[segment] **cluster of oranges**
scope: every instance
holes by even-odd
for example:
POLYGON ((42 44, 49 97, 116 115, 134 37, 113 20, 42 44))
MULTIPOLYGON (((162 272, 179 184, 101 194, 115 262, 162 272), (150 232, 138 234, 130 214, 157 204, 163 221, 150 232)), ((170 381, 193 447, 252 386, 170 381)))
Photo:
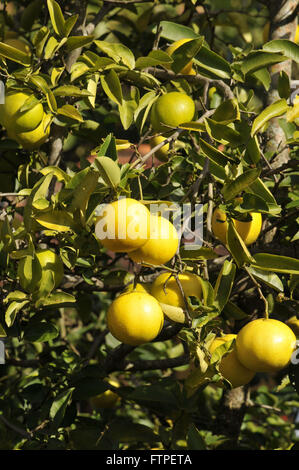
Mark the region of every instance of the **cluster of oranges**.
POLYGON ((296 346, 296 336, 290 327, 279 320, 267 318, 260 318, 249 322, 236 334, 227 334, 217 338, 213 341, 210 347, 210 353, 213 354, 217 348, 222 346, 226 342, 233 341, 233 345, 232 349, 228 354, 224 355, 220 363, 219 369, 222 375, 230 382, 233 387, 238 387, 246 384, 250 382, 257 372, 262 372, 267 373, 276 372, 286 367, 290 362, 296 346))

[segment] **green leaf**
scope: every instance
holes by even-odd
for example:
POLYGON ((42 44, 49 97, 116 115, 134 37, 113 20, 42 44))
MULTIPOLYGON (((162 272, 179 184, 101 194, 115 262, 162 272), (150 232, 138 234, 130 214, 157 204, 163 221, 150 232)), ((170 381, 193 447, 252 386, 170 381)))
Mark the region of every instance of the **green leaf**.
POLYGON ((137 58, 135 66, 135 69, 143 69, 149 67, 154 67, 160 65, 170 65, 173 61, 173 60, 166 52, 159 50, 153 50, 145 57, 141 57, 137 58))
POLYGON ((57 396, 55 398, 51 406, 49 414, 50 417, 53 421, 55 428, 58 428, 62 421, 65 415, 66 409, 67 407, 70 403, 74 389, 75 388, 71 388, 62 392, 57 396))
POLYGON ((228 318, 232 318, 236 320, 241 320, 246 319, 249 317, 248 316, 242 309, 232 302, 230 301, 228 301, 223 310, 223 314, 228 318))
POLYGON ((46 95, 50 92, 51 92, 50 86, 49 85, 43 76, 34 74, 36 75, 32 75, 29 77, 29 81, 33 84, 41 91, 46 95))
POLYGON ((88 45, 92 43, 94 38, 93 36, 69 36, 65 44, 67 51, 70 52, 76 49, 81 48, 88 45))
POLYGON ((250 184, 245 190, 247 192, 255 194, 261 198, 268 204, 276 206, 280 208, 280 206, 277 206, 277 203, 274 197, 271 192, 260 178, 258 178, 250 184))
POLYGON ((247 268, 250 273, 259 281, 276 290, 279 292, 283 292, 284 290, 283 284, 281 280, 275 273, 271 272, 267 272, 260 269, 257 269, 251 266, 247 268))
POLYGON ((87 99, 90 104, 93 107, 91 108, 95 108, 97 92, 97 88, 100 77, 100 73, 96 73, 92 75, 88 78, 87 86, 87 90, 92 94, 87 99))
POLYGON ((129 48, 124 45, 120 43, 111 43, 103 41, 95 40, 96 46, 104 53, 113 59, 116 63, 120 64, 122 63, 130 69, 134 69, 135 65, 135 58, 132 52, 129 48))
MULTIPOLYGON (((161 28, 161 37, 165 38, 169 40, 174 41, 181 39, 188 38, 199 38, 199 35, 194 32, 193 29, 175 22, 165 21, 161 21, 159 25, 159 28, 161 28)), ((154 26, 152 31, 155 35, 157 31, 157 26, 154 26)))
POLYGON ((239 146, 243 143, 244 139, 242 135, 237 131, 230 126, 221 124, 212 119, 208 118, 205 121, 206 129, 211 138, 225 145, 229 143, 232 147, 239 146))
POLYGON ((206 449, 206 445, 204 439, 201 435, 199 431, 193 423, 191 423, 188 430, 187 439, 188 449, 193 450, 204 450, 206 449))
POLYGON ((57 306, 62 306, 66 304, 74 303, 76 302, 76 298, 72 295, 65 292, 56 291, 44 299, 40 299, 36 304, 36 306, 40 307, 41 306, 47 307, 54 306, 59 307, 57 306))
POLYGON ((14 301, 10 303, 5 313, 5 321, 7 326, 10 327, 12 326, 15 320, 17 314, 25 305, 29 304, 29 300, 25 300, 23 301, 14 301))
POLYGON ((243 200, 240 206, 240 209, 238 208, 241 212, 245 211, 246 212, 256 212, 269 213, 269 207, 265 200, 258 196, 250 193, 244 193, 242 197, 244 199, 243 200))
POLYGON ((203 36, 183 44, 174 51, 172 55, 173 62, 171 67, 174 72, 179 73, 199 52, 202 46, 204 41, 204 37, 203 36))
POLYGON ((2 42, 0 42, 0 55, 8 59, 25 66, 28 67, 31 65, 31 54, 28 54, 16 48, 2 42))
POLYGON ((137 108, 139 100, 139 91, 137 87, 130 87, 129 89, 127 88, 124 89, 122 104, 119 107, 120 118, 124 129, 126 130, 130 127, 133 122, 134 118, 134 114, 137 108))
POLYGON ((284 55, 286 61, 286 58, 293 60, 298 63, 299 63, 299 45, 292 41, 291 41, 284 39, 280 39, 276 40, 273 40, 263 45, 263 50, 268 51, 275 53, 279 53, 278 52, 284 55))
POLYGON ((235 228, 234 223, 229 219, 228 223, 227 242, 228 248, 238 267, 242 267, 245 264, 252 263, 253 259, 249 251, 235 228))
POLYGON ((94 162, 98 169, 105 183, 110 187, 114 189, 119 185, 120 181, 121 174, 120 169, 116 161, 110 158, 105 156, 96 157, 94 162))
POLYGON ((154 103, 158 98, 158 97, 155 91, 149 91, 143 95, 139 101, 139 103, 134 113, 134 119, 139 129, 140 133, 141 133, 150 111, 154 103))
POLYGON ((236 178, 235 180, 230 181, 224 185, 221 191, 225 200, 229 201, 233 199, 240 193, 243 191, 250 185, 259 177, 261 170, 256 168, 247 170, 236 178))
POLYGON ((192 244, 192 249, 188 249, 188 243, 186 248, 185 249, 184 245, 180 247, 180 256, 182 260, 187 259, 191 260, 208 259, 214 259, 218 257, 218 256, 213 249, 204 247, 200 247, 196 248, 192 244))
POLYGON ((250 163, 257 164, 260 160, 261 155, 258 141, 257 136, 255 136, 250 138, 247 144, 245 153, 244 158, 247 163, 250 163))
POLYGON ((66 21, 65 19, 64 28, 64 33, 66 37, 68 37, 75 25, 78 19, 79 15, 77 14, 70 16, 66 21))
POLYGON ((50 90, 49 90, 46 96, 48 105, 51 111, 55 114, 57 110, 57 103, 54 95, 52 91, 50 90))
POLYGON ((50 31, 46 26, 42 26, 35 35, 33 39, 33 43, 35 47, 36 51, 36 57, 41 58, 45 44, 49 36, 50 32, 50 31))
POLYGON ((254 267, 262 270, 269 271, 284 273, 289 274, 299 274, 299 260, 294 258, 266 253, 256 253, 253 258, 252 264, 254 267))
POLYGON ((285 114, 288 109, 288 105, 285 99, 281 99, 270 105, 263 110, 254 120, 252 125, 251 136, 254 136, 264 125, 267 122, 271 119, 278 116, 285 114))
POLYGON ((54 95, 57 96, 64 97, 68 96, 73 97, 84 97, 91 96, 91 94, 89 91, 81 89, 80 88, 73 85, 63 85, 54 89, 54 95))
POLYGON ((85 121, 84 120, 81 114, 74 106, 67 104, 65 105, 64 105, 60 108, 57 109, 57 114, 62 115, 71 119, 81 122, 85 121))
POLYGON ((52 25, 56 34, 61 37, 64 37, 65 33, 65 21, 60 7, 58 3, 54 0, 47 0, 47 4, 49 12, 52 25))
POLYGON ((199 141, 201 150, 204 154, 207 157, 212 161, 218 165, 225 167, 228 162, 232 160, 230 156, 228 156, 216 148, 206 142, 202 139, 200 137, 199 141))
POLYGON ((252 74, 255 78, 261 82, 264 87, 266 91, 268 91, 271 85, 271 76, 267 68, 262 68, 258 70, 252 73, 252 74))
POLYGON ((121 84, 118 76, 116 72, 112 69, 106 74, 101 76, 100 79, 102 87, 107 96, 113 101, 119 105, 122 105, 123 98, 121 84))
POLYGON ((281 54, 274 53, 270 52, 260 51, 253 51, 248 54, 241 64, 241 69, 244 75, 255 72, 256 71, 283 61, 287 59, 281 54))
POLYGON ((59 41, 55 39, 52 35, 48 40, 47 43, 44 48, 44 59, 47 60, 52 59, 58 50, 64 45, 67 40, 68 39, 64 38, 63 39, 59 41))
POLYGON ((237 99, 231 99, 229 100, 223 101, 216 109, 214 113, 213 114, 213 120, 225 125, 237 120, 240 120, 240 113, 237 99))
POLYGON ((282 70, 279 75, 278 82, 278 91, 280 98, 288 99, 290 95, 291 90, 290 86, 290 82, 288 74, 284 71, 282 70))
POLYGON ((213 51, 212 51, 205 46, 202 46, 199 52, 194 59, 194 62, 197 66, 198 72, 203 74, 211 78, 215 78, 230 79, 232 74, 230 64, 222 57, 213 51))
POLYGON ((55 338, 59 335, 59 331, 55 325, 49 322, 43 321, 38 321, 34 319, 29 322, 25 329, 24 334, 24 340, 31 342, 46 342, 50 341, 55 338))
POLYGON ((215 299, 214 303, 219 311, 221 312, 229 299, 230 295, 233 285, 235 277, 236 269, 236 265, 231 261, 225 260, 223 264, 219 274, 217 278, 214 290, 215 294, 215 299))

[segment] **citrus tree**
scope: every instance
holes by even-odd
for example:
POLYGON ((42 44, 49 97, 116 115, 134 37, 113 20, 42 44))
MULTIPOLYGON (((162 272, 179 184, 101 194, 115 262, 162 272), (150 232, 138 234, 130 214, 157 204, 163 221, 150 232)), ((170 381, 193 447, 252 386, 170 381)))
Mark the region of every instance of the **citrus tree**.
POLYGON ((0 336, 6 350, 0 366, 0 449, 130 450, 135 449, 197 450, 232 449, 296 449, 299 381, 296 338, 299 333, 298 189, 299 107, 299 36, 297 24, 298 0, 152 0, 69 0, 24 0, 0 2, 0 67, 3 92, 0 107, 0 336))

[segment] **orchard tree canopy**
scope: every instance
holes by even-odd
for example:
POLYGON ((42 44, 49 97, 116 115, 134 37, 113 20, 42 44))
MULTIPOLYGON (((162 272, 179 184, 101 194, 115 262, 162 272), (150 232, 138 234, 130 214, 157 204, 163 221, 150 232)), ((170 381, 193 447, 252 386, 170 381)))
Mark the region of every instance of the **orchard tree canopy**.
POLYGON ((296 339, 299 335, 299 186, 299 51, 298 0, 68 0, 5 0, 0 5, 0 340, 5 349, 0 366, 0 449, 17 450, 199 450, 232 449, 255 450, 298 449, 299 377, 296 339))

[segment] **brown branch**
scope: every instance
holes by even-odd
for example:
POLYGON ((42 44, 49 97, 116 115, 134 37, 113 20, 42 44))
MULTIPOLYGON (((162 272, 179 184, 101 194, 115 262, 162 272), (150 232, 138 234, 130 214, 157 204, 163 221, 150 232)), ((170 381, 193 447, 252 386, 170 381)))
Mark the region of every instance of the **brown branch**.
POLYGON ((126 360, 123 365, 124 370, 127 371, 132 372, 146 370, 153 370, 157 369, 164 370, 169 368, 173 368, 188 364, 190 360, 189 354, 184 354, 174 358, 169 358, 157 360, 142 360, 131 362, 126 360))

